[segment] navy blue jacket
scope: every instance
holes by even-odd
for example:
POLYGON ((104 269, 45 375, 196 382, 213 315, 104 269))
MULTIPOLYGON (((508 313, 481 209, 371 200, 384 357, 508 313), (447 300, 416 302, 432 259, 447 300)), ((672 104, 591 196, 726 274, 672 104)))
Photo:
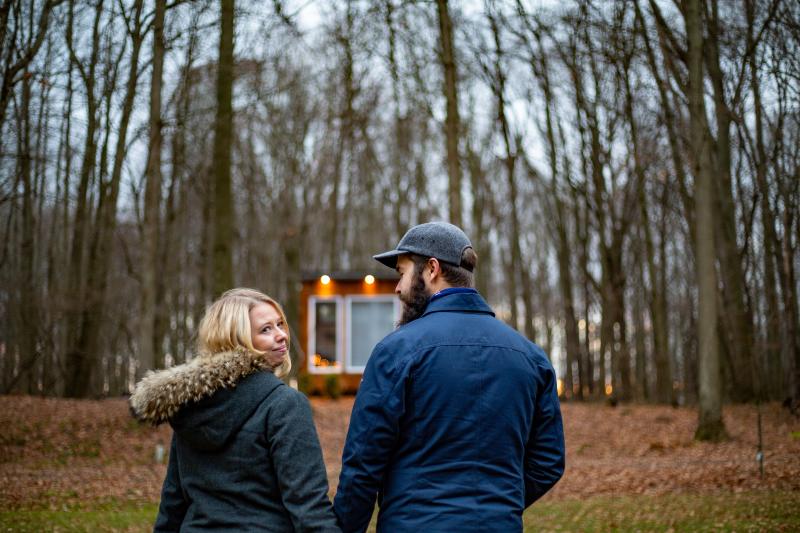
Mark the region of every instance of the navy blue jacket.
POLYGON ((522 511, 545 493, 560 479, 564 469, 564 439, 554 369, 540 348, 497 319, 478 293, 461 291, 433 298, 422 317, 397 329, 377 345, 368 361, 353 409, 334 508, 343 532, 364 532, 368 526, 377 496, 379 507, 378 530, 389 532, 435 532, 522 531, 522 511))

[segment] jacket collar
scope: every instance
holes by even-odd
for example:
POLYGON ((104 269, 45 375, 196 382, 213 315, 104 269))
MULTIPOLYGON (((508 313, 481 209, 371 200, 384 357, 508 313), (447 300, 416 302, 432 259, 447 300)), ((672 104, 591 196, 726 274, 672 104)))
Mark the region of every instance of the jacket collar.
POLYGON ((446 311, 455 312, 482 313, 494 316, 496 315, 477 291, 471 291, 467 292, 459 291, 441 293, 431 300, 422 316, 437 312, 442 312, 446 311))
POLYGON ((185 405, 210 396, 220 389, 235 387, 242 379, 257 372, 273 370, 265 358, 259 354, 249 352, 242 348, 236 350, 211 354, 200 354, 189 362, 163 370, 148 372, 142 380, 138 382, 129 400, 130 409, 134 417, 140 421, 155 425, 168 421, 185 405))

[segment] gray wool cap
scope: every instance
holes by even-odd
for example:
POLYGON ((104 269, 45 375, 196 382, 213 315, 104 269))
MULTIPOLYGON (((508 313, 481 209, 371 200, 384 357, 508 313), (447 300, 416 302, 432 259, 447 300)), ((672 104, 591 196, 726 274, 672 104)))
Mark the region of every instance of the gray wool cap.
POLYGON ((373 256, 374 259, 391 268, 396 268, 397 260, 400 255, 412 253, 426 257, 431 257, 458 266, 460 265, 462 254, 466 248, 472 248, 470 240, 460 228, 452 224, 444 222, 430 222, 411 227, 401 239, 395 249, 373 256))

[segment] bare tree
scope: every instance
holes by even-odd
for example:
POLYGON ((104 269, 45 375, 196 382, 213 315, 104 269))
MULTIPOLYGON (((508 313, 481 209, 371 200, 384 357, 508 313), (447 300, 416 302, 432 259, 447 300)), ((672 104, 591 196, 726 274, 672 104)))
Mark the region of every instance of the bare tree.
POLYGON ((440 42, 441 49, 440 58, 443 69, 444 78, 443 91, 446 102, 447 113, 445 123, 446 155, 448 178, 448 209, 450 222, 458 226, 462 226, 461 187, 461 174, 459 148, 460 132, 460 125, 458 104, 457 73, 452 21, 449 9, 448 0, 437 0, 437 13, 439 22, 440 42))
POLYGON ((162 136, 161 99, 164 55, 164 21, 166 9, 166 0, 156 0, 153 33, 152 71, 150 89, 149 145, 144 198, 144 215, 142 237, 143 248, 141 273, 142 285, 142 306, 140 320, 139 343, 139 372, 163 366, 163 357, 160 357, 155 335, 155 328, 158 287, 157 283, 159 214, 161 202, 161 152, 162 136))
POLYGON ((800 126, 795 109, 800 91, 800 26, 795 6, 782 0, 698 1, 691 48, 681 16, 691 7, 652 0, 615 3, 575 0, 560 4, 486 1, 481 11, 447 2, 322 2, 323 22, 310 32, 282 2, 236 6, 231 2, 0 0, 0 66, 3 78, 0 129, 0 341, 2 390, 78 396, 124 392, 137 371, 190 358, 197 321, 209 299, 236 281, 263 288, 285 303, 293 329, 300 313, 297 283, 304 268, 371 268, 370 255, 398 239, 410 224, 440 217, 464 224, 481 258, 477 284, 492 305, 511 309, 511 321, 550 348, 571 397, 694 403, 702 382, 703 421, 725 402, 800 395, 800 331, 797 272, 800 230, 800 126), (716 326, 709 326, 709 301, 716 299, 716 326))
MULTIPOLYGON (((2 126, 8 104, 11 98, 14 87, 28 76, 25 70, 35 58, 45 40, 48 31, 51 15, 55 7, 61 4, 65 0, 47 0, 41 5, 38 17, 38 21, 35 27, 26 28, 24 22, 28 18, 28 14, 23 11, 22 6, 26 5, 32 10, 36 9, 35 5, 5 0, 0 5, 0 57, 3 65, 2 74, 2 83, 0 87, 0 128, 2 126), (18 47, 19 43, 23 43, 23 47, 18 47)), ((33 20, 35 16, 31 14, 29 19, 33 20)))
POLYGON ((695 180, 696 259, 699 308, 698 325, 699 330, 700 392, 699 421, 695 437, 701 440, 719 440, 726 437, 721 408, 722 393, 717 334, 717 282, 714 264, 714 214, 712 170, 709 158, 709 140, 707 132, 703 84, 703 28, 700 0, 688 0, 685 5, 685 18, 687 37, 688 90, 691 144, 694 148, 691 164, 695 180))
POLYGON ((215 298, 234 285, 232 254, 232 246, 234 239, 234 216, 231 179, 231 157, 233 130, 233 110, 232 106, 234 74, 234 0, 220 0, 221 15, 220 24, 219 59, 217 73, 217 108, 214 129, 213 174, 213 294, 215 298))
POLYGON ((528 338, 535 339, 533 319, 533 299, 529 272, 522 261, 521 244, 522 238, 518 204, 518 193, 516 172, 520 139, 512 133, 506 109, 506 79, 505 52, 503 48, 499 22, 492 6, 487 3, 486 12, 493 42, 492 57, 484 68, 485 76, 495 99, 496 121, 505 152, 502 162, 505 170, 509 199, 510 230, 508 240, 509 251, 508 274, 508 293, 512 325, 518 328, 517 301, 521 295, 524 311, 523 330, 528 338), (522 292, 517 292, 519 286, 522 292))
MULTIPOLYGON (((103 4, 98 2, 95 7, 95 12, 92 25, 91 50, 85 69, 73 46, 73 32, 69 31, 66 36, 68 50, 83 82, 86 94, 86 111, 87 117, 82 161, 79 176, 72 228, 72 234, 68 278, 66 291, 71 295, 70 303, 66 313, 68 337, 66 343, 65 366, 74 374, 84 372, 91 366, 83 361, 89 356, 79 350, 77 337, 82 315, 82 307, 85 303, 85 269, 86 235, 89 215, 88 202, 89 186, 94 167, 97 148, 98 111, 99 99, 95 89, 97 67, 99 62, 100 46, 100 24, 103 14, 103 4)), ((85 392, 80 384, 67 379, 64 393, 68 396, 82 396, 85 392)), ((69 18, 69 28, 73 26, 74 8, 70 5, 69 18)))

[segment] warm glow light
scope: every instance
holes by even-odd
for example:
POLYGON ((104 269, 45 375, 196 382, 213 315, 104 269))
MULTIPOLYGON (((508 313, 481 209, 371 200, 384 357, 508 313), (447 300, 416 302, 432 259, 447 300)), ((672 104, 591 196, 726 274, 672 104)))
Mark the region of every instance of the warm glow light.
POLYGON ((373 275, 369 274, 365 276, 364 280, 366 284, 371 285, 375 283, 375 279, 373 275))
POLYGON ((563 392, 564 384, 563 380, 559 379, 557 381, 557 393, 559 397, 562 396, 563 392))
POLYGON ((607 384, 605 387, 605 393, 608 397, 609 396, 612 394, 613 390, 613 388, 611 384, 607 384))
POLYGON ((320 278, 320 282, 324 285, 328 285, 331 281, 331 280, 330 276, 326 275, 322 275, 320 278))
POLYGON ((314 354, 313 359, 313 367, 320 367, 324 368, 329 367, 337 368, 340 366, 338 361, 331 361, 324 357, 319 354, 314 354))

